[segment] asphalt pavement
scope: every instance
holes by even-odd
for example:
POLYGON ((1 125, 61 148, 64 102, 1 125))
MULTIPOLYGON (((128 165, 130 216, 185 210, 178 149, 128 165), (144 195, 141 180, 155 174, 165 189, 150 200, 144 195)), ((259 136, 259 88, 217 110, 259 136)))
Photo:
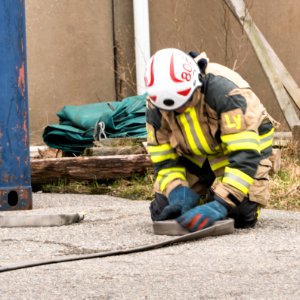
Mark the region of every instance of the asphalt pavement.
MULTIPOLYGON (((110 257, 75 261, 34 267, 0 273, 0 299, 222 299, 300 299, 300 212, 277 211, 264 209, 261 218, 255 229, 245 230, 236 230, 233 234, 215 237, 211 237, 144 252, 110 257)), ((85 213, 84 221, 70 225, 50 227, 0 228, 0 268, 15 264, 22 264, 32 261, 50 260, 58 258, 127 249, 165 241, 171 237, 154 235, 148 209, 149 201, 136 201, 100 195, 53 194, 35 193, 33 197, 33 211, 0 212, 0 215, 15 215, 20 218, 25 214, 54 214, 85 213)))

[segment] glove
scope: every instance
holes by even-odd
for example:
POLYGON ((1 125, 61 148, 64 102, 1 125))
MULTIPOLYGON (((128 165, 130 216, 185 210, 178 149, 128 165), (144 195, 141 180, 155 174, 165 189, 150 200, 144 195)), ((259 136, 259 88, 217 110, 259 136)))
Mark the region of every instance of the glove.
POLYGON ((258 204, 256 202, 250 201, 248 197, 245 197, 241 204, 233 209, 232 209, 228 215, 228 217, 233 218, 235 223, 234 224, 235 228, 253 228, 255 225, 259 217, 260 212, 260 208, 258 204))
POLYGON ((200 196, 190 188, 189 187, 181 186, 177 186, 175 189, 170 192, 168 199, 169 204, 163 209, 161 213, 157 219, 157 221, 160 221, 170 219, 174 219, 197 205, 199 200, 200 196))
POLYGON ((195 232, 196 231, 201 230, 210 226, 216 221, 223 219, 227 216, 228 212, 228 208, 223 204, 224 200, 219 201, 217 196, 215 196, 215 200, 206 204, 197 206, 190 210, 185 213, 176 219, 179 224, 187 229, 191 232, 195 232))

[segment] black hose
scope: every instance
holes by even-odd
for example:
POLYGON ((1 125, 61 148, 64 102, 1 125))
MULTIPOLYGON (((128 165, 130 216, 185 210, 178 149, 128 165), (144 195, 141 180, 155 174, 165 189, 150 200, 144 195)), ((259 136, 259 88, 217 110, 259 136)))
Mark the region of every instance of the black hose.
POLYGON ((201 238, 209 236, 214 236, 228 234, 233 233, 234 229, 234 223, 232 219, 228 219, 215 222, 212 226, 211 226, 202 230, 191 233, 186 234, 172 238, 162 242, 150 244, 147 245, 129 249, 114 251, 102 253, 98 253, 82 255, 71 256, 60 258, 48 260, 44 260, 33 262, 24 263, 5 266, 0 268, 0 273, 39 266, 67 262, 82 260, 88 259, 99 258, 129 254, 134 253, 147 251, 172 245, 178 243, 195 240, 201 238))
POLYGON ((224 228, 223 221, 219 221, 216 225, 206 228, 202 230, 190 233, 167 240, 163 242, 156 243, 134 248, 101 253, 95 253, 91 254, 70 256, 66 257, 53 259, 49 260, 40 260, 40 261, 24 263, 12 265, 0 268, 0 273, 28 268, 31 268, 39 266, 55 264, 72 261, 104 257, 122 255, 140 252, 147 251, 164 247, 183 242, 190 241, 209 236, 214 235, 218 235, 232 233, 234 228, 231 221, 229 222, 227 221, 224 228))
POLYGON ((54 264, 58 263, 69 262, 88 259, 99 258, 122 255, 140 252, 147 251, 172 245, 172 244, 179 243, 184 241, 196 239, 196 235, 197 232, 178 237, 162 242, 147 245, 130 249, 121 250, 102 253, 98 253, 72 256, 54 259, 48 260, 40 260, 40 261, 24 263, 5 266, 0 268, 0 273, 22 269, 26 268, 30 268, 38 266, 54 264), (189 237, 187 240, 187 235, 189 237), (193 239, 194 234, 195 236, 193 239))

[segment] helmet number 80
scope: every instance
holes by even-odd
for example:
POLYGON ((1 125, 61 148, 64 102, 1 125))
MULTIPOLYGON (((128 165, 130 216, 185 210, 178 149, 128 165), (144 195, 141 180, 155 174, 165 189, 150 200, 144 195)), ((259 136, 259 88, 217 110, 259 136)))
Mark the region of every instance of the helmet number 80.
POLYGON ((190 62, 185 63, 183 65, 183 69, 186 70, 182 72, 181 75, 182 79, 187 80, 185 81, 189 81, 191 80, 191 76, 192 68, 190 64, 190 62))

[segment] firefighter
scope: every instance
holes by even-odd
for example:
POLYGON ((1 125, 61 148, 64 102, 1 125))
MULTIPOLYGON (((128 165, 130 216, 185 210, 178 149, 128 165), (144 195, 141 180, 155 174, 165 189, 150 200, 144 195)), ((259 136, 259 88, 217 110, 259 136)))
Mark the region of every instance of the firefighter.
POLYGON ((154 166, 156 180, 154 184, 155 198, 150 205, 151 219, 155 221, 174 219, 191 232, 203 229, 210 226, 216 221, 229 217, 235 219, 235 228, 247 228, 254 227, 259 217, 260 208, 266 206, 269 198, 268 174, 272 165, 268 158, 272 152, 272 139, 276 122, 270 116, 247 82, 239 74, 228 68, 219 64, 210 62, 205 53, 191 52, 187 54, 178 49, 168 48, 157 51, 146 64, 145 81, 147 95, 147 108, 146 112, 147 128, 147 148, 154 166))

